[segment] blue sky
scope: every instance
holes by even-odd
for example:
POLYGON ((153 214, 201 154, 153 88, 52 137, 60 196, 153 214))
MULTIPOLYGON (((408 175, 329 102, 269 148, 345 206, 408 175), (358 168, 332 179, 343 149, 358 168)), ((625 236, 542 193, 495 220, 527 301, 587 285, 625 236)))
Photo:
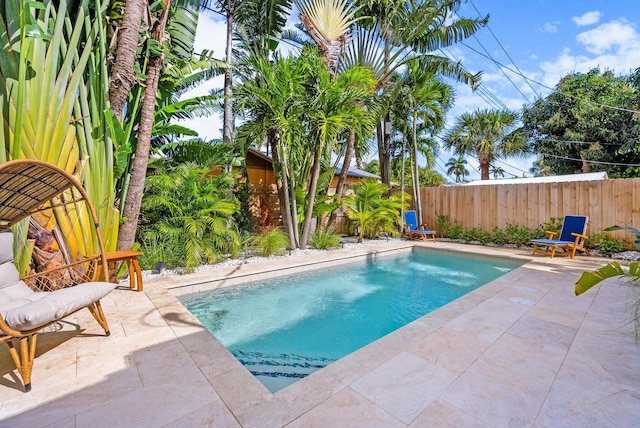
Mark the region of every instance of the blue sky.
MULTIPOLYGON (((611 70, 618 74, 626 74, 640 65, 640 9, 636 0, 471 0, 463 3, 458 15, 468 17, 490 14, 489 24, 464 43, 468 46, 456 45, 441 53, 461 61, 472 72, 483 71, 482 89, 474 93, 466 86, 456 84, 456 104, 448 116, 448 123, 452 124, 458 114, 480 108, 506 107, 517 110, 541 96, 546 96, 564 75, 573 72, 586 72, 595 67, 611 70), (531 80, 526 80, 519 76, 519 72, 531 80)), ((223 18, 215 14, 201 13, 196 40, 196 52, 205 49, 213 50, 216 56, 224 57, 225 29, 223 18)), ((204 138, 219 138, 221 125, 219 118, 204 118, 188 122, 204 138)), ((520 176, 529 169, 535 157, 524 159, 508 159, 496 164, 512 175, 520 176)), ((444 165, 450 157, 450 153, 440 153, 437 170, 444 175, 444 165)), ((478 178, 477 162, 468 158, 472 179, 478 178)), ((199 91, 222 86, 221 80, 217 80, 206 87, 201 87, 199 91)), ((292 16, 290 22, 297 18, 292 16)))

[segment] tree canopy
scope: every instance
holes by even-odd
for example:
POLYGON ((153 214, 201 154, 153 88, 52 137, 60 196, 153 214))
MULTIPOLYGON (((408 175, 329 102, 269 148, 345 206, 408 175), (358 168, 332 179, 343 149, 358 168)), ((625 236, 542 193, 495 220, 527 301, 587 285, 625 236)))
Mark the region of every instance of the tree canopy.
POLYGON ((523 123, 532 147, 552 174, 569 174, 579 172, 606 171, 612 176, 629 177, 640 176, 640 168, 629 166, 640 164, 640 120, 638 113, 640 106, 640 88, 638 84, 639 69, 629 75, 616 76, 610 71, 602 71, 597 68, 585 73, 573 73, 563 77, 550 95, 525 108, 523 112, 523 123))

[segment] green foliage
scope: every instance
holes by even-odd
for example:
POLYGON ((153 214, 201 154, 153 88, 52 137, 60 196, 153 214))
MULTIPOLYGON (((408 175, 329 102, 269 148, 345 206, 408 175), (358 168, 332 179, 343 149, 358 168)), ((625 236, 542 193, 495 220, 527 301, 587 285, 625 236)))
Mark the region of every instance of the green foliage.
POLYGON ((610 255, 623 251, 623 244, 620 240, 603 233, 597 233, 590 236, 587 240, 585 245, 589 248, 593 248, 597 250, 601 253, 606 255, 610 255))
POLYGON ((626 230, 630 231, 634 233, 636 239, 635 241, 635 245, 640 251, 640 230, 637 229, 629 226, 620 226, 614 225, 603 230, 605 231, 609 231, 626 230))
POLYGON ((595 68, 586 73, 571 73, 562 78, 551 94, 524 109, 523 116, 524 129, 533 143, 533 151, 541 155, 541 159, 552 174, 571 174, 577 172, 588 172, 582 167, 587 167, 594 171, 606 171, 612 176, 637 176, 637 171, 623 165, 640 163, 640 152, 636 150, 640 133, 639 120, 635 113, 640 107, 640 92, 630 76, 616 76, 610 71, 605 71, 595 68), (581 158, 591 161, 608 162, 600 163, 583 164, 581 158), (594 142, 587 145, 581 142, 594 142))
MULTIPOLYGON (((487 109, 462 113, 456 120, 455 124, 448 132, 444 138, 445 142, 444 146, 448 149, 454 149, 455 154, 477 156, 480 163, 481 176, 483 180, 489 179, 489 170, 492 160, 512 156, 522 156, 527 154, 528 150, 526 142, 526 137, 519 125, 519 115, 516 111, 504 110, 494 110, 487 109)), ((456 162, 453 158, 454 172, 456 162)))
POLYGON ((508 242, 517 246, 521 246, 529 243, 532 238, 532 231, 528 227, 524 226, 520 227, 516 225, 508 224, 505 230, 506 237, 508 242))
POLYGON ((475 241, 476 230, 477 229, 473 228, 471 229, 467 229, 462 232, 461 239, 462 239, 467 242, 475 241))
POLYGON ((634 324, 634 330, 637 342, 640 338, 640 287, 640 262, 631 262, 627 272, 622 268, 618 262, 613 262, 594 271, 588 272, 584 272, 575 284, 575 294, 579 295, 587 291, 607 279, 621 276, 627 280, 629 285, 633 287, 636 291, 633 304, 634 307, 632 320, 634 324))
POLYGON ((455 240, 457 239, 461 239, 463 234, 463 226, 459 224, 450 224, 449 226, 448 233, 447 231, 448 238, 455 240))
POLYGON ((406 202, 404 207, 400 197, 396 195, 385 196, 388 191, 388 187, 371 179, 363 179, 355 187, 355 194, 352 196, 348 196, 343 199, 348 217, 354 222, 354 226, 358 228, 359 232, 359 242, 362 242, 364 237, 371 238, 375 238, 379 232, 394 233, 402 223, 399 213, 401 209, 406 209, 406 202))
POLYGON ((233 221, 233 216, 239 207, 236 199, 226 197, 231 190, 231 180, 228 175, 222 174, 216 177, 210 175, 208 169, 188 164, 183 164, 175 167, 163 167, 147 178, 144 198, 142 202, 140 232, 143 242, 152 242, 153 236, 162 236, 163 242, 169 241, 169 246, 176 248, 179 263, 189 271, 202 264, 215 262, 224 254, 236 255, 240 247, 239 236, 233 221))
POLYGON ((545 232, 552 232, 559 233, 562 227, 562 219, 560 218, 551 217, 548 222, 544 223, 534 230, 532 232, 532 239, 536 239, 547 238, 548 234, 545 232))
POLYGON ((287 250, 289 243, 289 237, 283 231, 278 228, 272 228, 251 237, 248 242, 249 246, 255 251, 257 255, 266 257, 272 255, 283 255, 287 250))
POLYGON ((448 215, 443 215, 436 212, 436 216, 435 227, 436 233, 441 237, 447 237, 448 235, 449 229, 451 225, 450 216, 448 215))
POLYGON ((184 265, 184 260, 182 256, 184 253, 181 248, 179 241, 169 236, 161 234, 153 230, 148 230, 142 238, 142 243, 141 248, 144 253, 138 259, 142 269, 147 270, 153 269, 158 262, 163 261, 165 268, 172 268, 179 267, 184 265))
POLYGON ((502 229, 497 226, 495 226, 492 231, 492 240, 495 244, 500 246, 504 245, 507 241, 507 237, 505 233, 502 229))
POLYGON ((338 235, 325 230, 318 230, 310 236, 310 243, 313 248, 317 249, 321 249, 338 248, 341 242, 341 237, 338 235))
POLYGON ((491 233, 483 229, 477 229, 475 235, 475 239, 484 245, 491 241, 492 239, 491 233))

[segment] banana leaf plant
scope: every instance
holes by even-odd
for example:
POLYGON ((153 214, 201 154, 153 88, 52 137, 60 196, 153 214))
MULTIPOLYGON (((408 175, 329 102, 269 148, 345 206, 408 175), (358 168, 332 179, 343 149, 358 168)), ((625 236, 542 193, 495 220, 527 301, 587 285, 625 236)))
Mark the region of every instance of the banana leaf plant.
MULTIPOLYGON (((591 272, 584 272, 575 284, 575 294, 580 295, 605 280, 616 277, 623 277, 627 279, 629 284, 633 286, 640 287, 640 262, 634 260, 629 266, 627 271, 617 262, 613 262, 591 272)), ((640 250, 640 230, 627 226, 616 226, 618 225, 604 229, 605 231, 628 230, 633 232, 636 236, 635 245, 640 250)), ((640 298, 635 303, 635 312, 633 318, 635 325, 635 330, 636 338, 640 340, 640 298)))
MULTIPOLYGON (((109 0, 80 0, 76 2, 46 0, 40 2, 21 0, 16 2, 0 2, 0 97, 0 161, 22 158, 39 159, 55 165, 72 174, 83 184, 97 210, 107 249, 114 249, 118 230, 118 214, 114 208, 113 152, 103 115, 107 105, 108 79, 106 61, 107 50, 104 18, 109 0)), ((83 254, 95 253, 99 247, 84 233, 92 221, 88 213, 79 208, 55 211, 56 222, 69 240, 70 251, 83 254)), ((28 260, 30 247, 21 242, 17 247, 22 254, 16 254, 16 260, 28 260)), ((14 230, 18 238, 26 240, 26 235, 14 230)))

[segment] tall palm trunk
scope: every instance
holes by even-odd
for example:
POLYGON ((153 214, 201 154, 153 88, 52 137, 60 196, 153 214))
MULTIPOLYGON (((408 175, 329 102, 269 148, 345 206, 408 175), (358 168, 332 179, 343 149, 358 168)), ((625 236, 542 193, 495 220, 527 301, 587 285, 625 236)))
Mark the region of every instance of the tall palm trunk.
MULTIPOLYGON (((140 114, 140 120, 137 139, 137 144, 127 197, 124 204, 122 216, 124 221, 120 227, 117 245, 117 250, 125 250, 131 248, 135 240, 138 220, 149 158, 151 137, 154 120, 156 98, 160 75, 164 65, 164 56, 158 55, 150 58, 147 67, 147 75, 140 114)), ((160 44, 162 44, 171 4, 171 0, 163 0, 165 8, 153 29, 152 38, 160 44)))
MULTIPOLYGON (((336 187, 335 200, 337 202, 341 202, 344 190, 344 187, 350 166, 355 146, 356 135, 354 130, 350 130, 347 141, 347 145, 341 170, 336 187)), ((332 211, 327 224, 327 229, 330 229, 337 217, 337 209, 332 211)))
POLYGON ((276 176, 278 194, 282 196, 279 197, 281 214, 283 217, 283 222, 286 228, 290 241, 290 248, 297 248, 297 243, 295 231, 295 228, 291 214, 289 196, 290 188, 287 177, 287 173, 284 166, 280 160, 279 149, 278 151, 279 137, 274 130, 269 130, 267 137, 271 148, 274 165, 279 165, 281 170, 281 179, 276 176))
POLYGON ((490 162, 491 160, 489 155, 485 154, 480 154, 479 156, 479 160, 481 176, 481 180, 489 180, 489 176, 490 162))
POLYGON ((420 189, 419 172, 418 160, 417 155, 417 124, 418 114, 416 110, 413 113, 412 138, 412 156, 414 160, 414 167, 413 180, 415 192, 415 206, 417 214, 418 226, 423 224, 421 205, 420 189))
POLYGON ((135 81, 135 69, 134 65, 137 54, 138 40, 144 5, 143 0, 127 0, 125 4, 125 8, 122 25, 119 30, 118 42, 115 61, 111 74, 111 80, 109 91, 110 106, 113 111, 120 122, 123 120, 123 110, 128 96, 135 81))
POLYGON ((233 28, 234 0, 227 0, 227 25, 226 60, 226 64, 224 84, 224 101, 223 134, 223 142, 230 143, 233 137, 233 102, 232 97, 233 93, 232 86, 232 42, 233 28))
POLYGON ((317 148, 314 154, 314 161, 311 174, 311 180, 308 193, 309 199, 304 221, 301 239, 300 240, 300 249, 306 249, 306 247, 310 231, 313 213, 313 209, 314 205, 318 179, 320 174, 320 152, 317 148))
POLYGON ((380 169, 381 181, 388 186, 390 186, 390 150, 391 136, 390 129, 387 129, 387 123, 390 123, 390 116, 387 112, 382 123, 378 124, 377 128, 378 146, 380 169))

